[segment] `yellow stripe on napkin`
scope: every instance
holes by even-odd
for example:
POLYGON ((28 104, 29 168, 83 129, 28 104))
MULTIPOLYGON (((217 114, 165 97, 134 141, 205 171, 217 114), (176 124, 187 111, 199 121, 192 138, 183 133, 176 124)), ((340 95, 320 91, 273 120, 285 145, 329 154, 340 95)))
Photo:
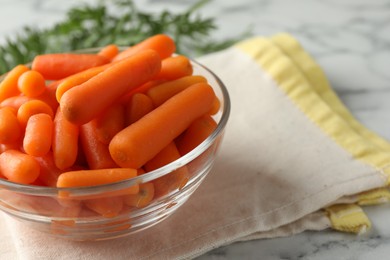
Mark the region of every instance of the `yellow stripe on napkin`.
POLYGON ((294 63, 301 71, 310 83, 312 87, 331 108, 343 118, 355 130, 363 137, 369 140, 385 152, 390 152, 390 143, 376 134, 369 130, 358 122, 342 102, 332 89, 324 73, 320 67, 302 47, 297 40, 288 34, 282 33, 271 37, 271 41, 277 45, 294 63))
POLYGON ((325 133, 333 139, 338 144, 351 154, 352 157, 360 160, 370 165, 381 172, 387 174, 384 176, 389 184, 390 169, 389 166, 390 158, 390 154, 384 152, 371 142, 371 140, 364 138, 351 127, 346 120, 332 110, 332 108, 314 91, 310 83, 304 76, 294 63, 277 47, 269 40, 261 37, 260 37, 256 37, 240 43, 235 46, 240 49, 253 58, 261 68, 268 72, 278 85, 302 112, 325 133))
MULTIPOLYGON (((313 88, 323 100, 353 128, 357 132, 364 138, 370 141, 380 149, 390 153, 390 143, 381 137, 371 131, 358 122, 342 102, 337 95, 332 89, 323 71, 310 55, 306 52, 295 38, 286 33, 281 33, 271 37, 271 41, 284 52, 283 53, 289 57, 310 83, 313 88)), ((358 201, 359 205, 370 205, 388 202, 390 198, 390 191, 384 188, 366 192, 363 193, 358 196, 358 201)))
POLYGON ((386 203, 390 201, 390 191, 386 188, 380 188, 382 189, 377 189, 365 192, 358 194, 358 204, 361 205, 374 205, 379 204, 386 203))
POLYGON ((354 204, 337 204, 339 205, 334 205, 327 208, 326 211, 332 223, 332 227, 337 230, 345 232, 359 233, 363 233, 367 230, 371 228, 371 223, 362 209, 358 206, 354 204))

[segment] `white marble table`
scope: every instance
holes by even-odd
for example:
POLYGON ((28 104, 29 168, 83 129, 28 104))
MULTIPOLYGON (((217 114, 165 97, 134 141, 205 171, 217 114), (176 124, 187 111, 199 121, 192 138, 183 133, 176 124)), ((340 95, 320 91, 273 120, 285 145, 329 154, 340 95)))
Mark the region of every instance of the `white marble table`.
MULTIPOLYGON (((291 32, 323 68, 334 88, 355 116, 364 124, 390 141, 390 76, 390 0, 297 0, 293 1, 283 0, 216 0, 210 2, 201 12, 206 16, 215 18, 219 27, 213 37, 220 39, 237 35, 250 26, 254 35, 270 35, 280 32, 291 32)), ((388 259, 390 252, 390 205, 386 204, 365 209, 373 223, 373 228, 369 233, 359 236, 338 233, 333 231, 321 232, 307 232, 290 237, 237 243, 216 249, 198 258, 202 260, 213 259, 388 259)), ((12 37, 24 24, 44 27, 63 18, 65 10, 82 1, 70 0, 66 1, 34 0, 0 0, 0 43, 5 41, 6 37, 12 37)), ((150 0, 137 0, 136 4, 141 10, 158 11, 165 8, 175 11, 185 10, 195 1, 150 0)))

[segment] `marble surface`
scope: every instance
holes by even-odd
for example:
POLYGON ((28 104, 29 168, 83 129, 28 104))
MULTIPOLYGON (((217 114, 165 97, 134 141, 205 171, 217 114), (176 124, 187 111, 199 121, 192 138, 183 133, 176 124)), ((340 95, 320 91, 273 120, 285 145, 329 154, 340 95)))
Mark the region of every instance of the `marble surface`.
MULTIPOLYGON (((357 118, 369 128, 390 140, 390 56, 390 0, 297 0, 293 1, 281 0, 213 0, 200 10, 202 15, 215 18, 218 28, 213 35, 217 40, 238 35, 249 28, 253 35, 270 35, 280 32, 291 32, 322 67, 335 90, 357 118)), ((236 243, 216 249, 198 258, 199 260, 218 259, 387 259, 390 252, 390 226, 387 221, 390 217, 390 205, 385 205, 369 207, 365 209, 373 224, 373 228, 368 233, 358 236, 330 231, 320 232, 306 232, 290 237, 236 243)), ((64 1, 42 0, 0 0, 0 44, 8 37, 12 37, 25 25, 45 27, 63 18, 66 9, 81 2, 93 3, 97 1, 82 1, 72 0, 64 1)), ((194 1, 186 0, 177 1, 171 0, 136 0, 136 4, 141 9, 157 12, 165 8, 174 11, 186 10, 194 1)))

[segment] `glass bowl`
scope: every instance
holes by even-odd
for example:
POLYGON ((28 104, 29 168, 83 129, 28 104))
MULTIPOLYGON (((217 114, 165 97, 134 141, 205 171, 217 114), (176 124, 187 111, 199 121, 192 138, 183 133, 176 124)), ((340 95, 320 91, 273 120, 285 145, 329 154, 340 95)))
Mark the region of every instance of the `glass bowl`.
MULTIPOLYGON (((7 214, 35 229, 55 236, 71 240, 99 240, 110 239, 127 235, 143 230, 159 223, 175 212, 193 193, 211 170, 223 137, 230 111, 230 101, 227 89, 218 77, 209 69, 195 61, 191 61, 194 69, 194 75, 201 75, 205 77, 213 88, 221 104, 218 112, 212 116, 217 124, 216 129, 199 145, 194 149, 177 160, 162 167, 125 181, 100 186, 76 188, 56 188, 28 185, 16 184, 0 178, 0 209, 7 214), (151 203, 143 207, 129 206, 123 202, 124 196, 122 191, 132 186, 153 182, 160 178, 166 178, 184 167, 189 173, 188 181, 181 187, 153 199, 151 203), (102 215, 88 209, 85 205, 95 204, 100 205, 111 205, 114 213, 107 212, 102 215)), ((98 49, 88 49, 80 52, 93 53, 98 49)))

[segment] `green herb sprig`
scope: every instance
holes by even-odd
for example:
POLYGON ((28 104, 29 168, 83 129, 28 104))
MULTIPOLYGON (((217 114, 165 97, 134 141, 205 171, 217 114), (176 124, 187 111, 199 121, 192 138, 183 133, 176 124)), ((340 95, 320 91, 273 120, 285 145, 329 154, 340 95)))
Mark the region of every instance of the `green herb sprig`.
POLYGON ((94 47, 98 47, 113 43, 122 46, 130 46, 154 34, 163 33, 170 35, 176 41, 178 53, 184 53, 189 56, 195 56, 219 50, 227 47, 249 34, 246 32, 234 38, 218 41, 214 40, 211 36, 211 32, 217 29, 213 18, 203 18, 196 12, 210 1, 208 0, 200 0, 183 13, 175 14, 166 10, 156 14, 139 11, 132 0, 103 1, 96 6, 86 5, 71 8, 67 13, 65 20, 45 29, 39 29, 31 27, 26 27, 18 34, 14 40, 7 39, 5 44, 0 47, 0 74, 8 71, 17 64, 29 63, 37 54, 63 52, 94 47))

